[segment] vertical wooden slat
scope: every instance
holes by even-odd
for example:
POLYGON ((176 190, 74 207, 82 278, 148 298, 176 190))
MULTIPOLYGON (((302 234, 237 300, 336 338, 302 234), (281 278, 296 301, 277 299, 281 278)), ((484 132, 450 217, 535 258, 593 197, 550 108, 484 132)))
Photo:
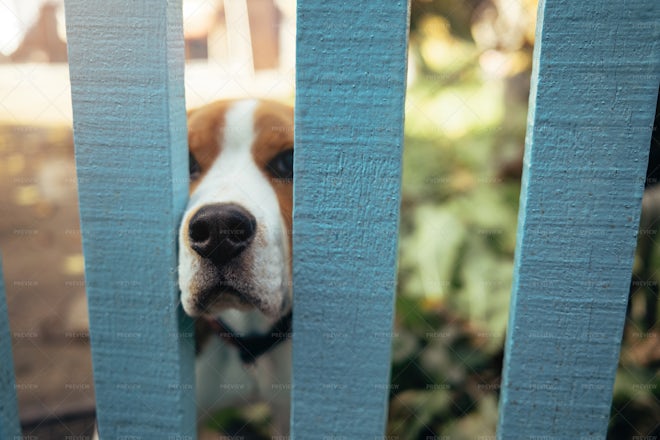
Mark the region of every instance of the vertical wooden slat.
POLYGON ((401 151, 405 86, 408 10, 408 2, 386 0, 352 3, 324 0, 298 0, 297 49, 295 191, 293 246, 294 250, 293 430, 294 438, 370 438, 382 436, 385 423, 389 383, 391 331, 396 270, 401 151))
POLYGON ((11 343, 10 331, 5 296, 4 281, 2 267, 2 258, 0 254, 0 439, 7 439, 20 438, 21 431, 20 430, 15 388, 15 379, 11 343))
POLYGON ((659 77, 658 46, 659 3, 655 0, 601 1, 544 0, 540 2, 517 242, 516 260, 501 398, 498 439, 535 438, 562 439, 573 438, 605 438, 628 294, 659 77))
POLYGON ((181 1, 141 0, 66 0, 66 14, 80 207, 98 418, 101 438, 192 439, 195 434, 193 349, 191 328, 179 311, 176 281, 176 229, 186 200, 188 182, 183 73, 183 45, 181 1))

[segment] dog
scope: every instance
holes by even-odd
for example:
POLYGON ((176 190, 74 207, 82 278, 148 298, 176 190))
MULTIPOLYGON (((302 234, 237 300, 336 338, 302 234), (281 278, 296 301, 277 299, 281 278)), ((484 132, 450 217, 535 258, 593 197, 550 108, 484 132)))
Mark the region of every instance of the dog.
POLYGON ((274 435, 288 434, 290 408, 292 275, 291 270, 291 239, 293 192, 293 109, 289 106, 271 101, 249 99, 215 102, 188 112, 188 131, 190 174, 190 197, 179 228, 179 263, 178 272, 182 307, 187 314, 196 319, 197 360, 196 365, 198 420, 208 419, 217 409, 260 401, 267 401, 272 409, 274 435))

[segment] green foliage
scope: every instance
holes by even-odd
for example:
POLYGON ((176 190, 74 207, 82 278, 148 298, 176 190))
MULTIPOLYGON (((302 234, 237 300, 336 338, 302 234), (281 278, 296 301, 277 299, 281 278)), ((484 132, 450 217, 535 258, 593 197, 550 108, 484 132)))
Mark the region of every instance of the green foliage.
POLYGON ((652 370, 631 365, 623 365, 617 372, 609 430, 607 438, 613 440, 627 438, 656 438, 660 430, 658 423, 660 419, 660 378, 656 369, 652 370))
MULTIPOLYGON (((515 50, 486 50, 470 37, 467 24, 458 22, 470 13, 454 1, 414 1, 410 54, 417 66, 407 94, 403 178, 398 299, 395 336, 393 340, 392 382, 388 434, 402 440, 432 438, 471 439, 495 435, 503 343, 507 323, 516 235, 520 172, 526 124, 528 81, 531 71, 531 51, 523 46, 515 50), (450 4, 457 6, 452 15, 444 9, 450 4)), ((637 329, 639 318, 628 321, 629 334, 624 340, 622 360, 617 376, 608 438, 616 439, 658 434, 660 415, 660 382, 657 374, 660 358, 658 330, 637 329)), ((656 242, 647 267, 657 268, 660 261, 660 241, 656 242)), ((642 314, 637 310, 643 299, 641 295, 633 304, 632 316, 642 314)))
MULTIPOLYGON (((403 173, 399 273, 387 436, 401 440, 435 438, 468 439, 493 437, 495 433, 504 337, 507 323, 516 236, 520 173, 527 115, 527 98, 531 68, 531 36, 533 32, 535 1, 519 0, 526 13, 526 37, 506 39, 510 44, 492 48, 472 36, 471 25, 502 27, 504 22, 488 23, 489 17, 505 17, 508 10, 498 10, 495 15, 483 14, 475 21, 475 13, 496 7, 493 2, 442 0, 413 0, 410 49, 413 65, 407 97, 403 173)), ((623 362, 617 376, 609 438, 618 439, 655 432, 660 415, 660 384, 656 371, 660 354, 647 355, 647 366, 639 366, 640 361, 623 362)), ((624 342, 624 353, 645 343, 644 354, 657 346, 657 332, 645 332, 624 342)), ((234 412, 221 425, 226 427, 233 418, 252 419, 234 412)), ((652 267, 660 267, 660 250, 656 249, 652 267)))
MULTIPOLYGON (((456 438, 473 438, 479 435, 493 435, 496 427, 501 360, 512 277, 519 189, 519 181, 500 176, 500 168, 520 155, 524 140, 526 106, 506 104, 507 75, 485 79, 479 63, 479 53, 475 44, 447 35, 434 43, 452 53, 451 58, 439 52, 436 60, 430 59, 428 48, 422 73, 408 90, 403 170, 402 223, 400 242, 400 262, 396 336, 393 341, 392 387, 388 433, 403 440, 446 435, 456 438), (444 66, 435 71, 432 66, 444 66)), ((423 25, 419 27, 413 43, 423 45, 423 25)))

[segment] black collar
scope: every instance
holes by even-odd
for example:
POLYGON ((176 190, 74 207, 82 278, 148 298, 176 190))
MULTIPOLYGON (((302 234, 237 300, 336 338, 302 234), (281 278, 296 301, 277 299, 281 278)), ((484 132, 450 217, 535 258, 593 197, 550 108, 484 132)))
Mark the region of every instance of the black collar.
POLYGON ((251 364, 255 362, 257 358, 291 337, 292 325, 292 312, 282 316, 266 333, 252 333, 245 335, 241 335, 236 332, 220 318, 211 318, 207 319, 208 323, 217 336, 227 343, 233 346, 238 350, 241 360, 246 364, 251 364))

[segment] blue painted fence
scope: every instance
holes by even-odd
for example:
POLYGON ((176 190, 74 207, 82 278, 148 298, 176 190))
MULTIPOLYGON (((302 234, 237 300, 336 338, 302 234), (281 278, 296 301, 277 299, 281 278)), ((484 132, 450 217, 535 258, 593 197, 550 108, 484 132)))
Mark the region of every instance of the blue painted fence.
POLYGON ((2 275, 2 257, 0 254, 0 440, 10 439, 19 434, 20 431, 15 389, 14 385, 15 381, 11 350, 11 342, 4 288, 4 278, 2 275))
POLYGON ((659 78, 658 26, 660 9, 656 1, 597 1, 540 0, 525 153, 513 288, 500 402, 498 438, 605 438, 626 310, 659 78))
MULTIPOLYGON (((599 1, 541 0, 539 10, 513 290, 500 408, 499 438, 603 438, 606 430, 628 292, 660 67, 658 40, 659 7, 655 0, 599 1)), ((177 308, 175 230, 187 195, 186 128, 183 88, 183 54, 180 1, 66 0, 79 191, 99 428, 104 438, 195 438, 192 325, 177 308)), ((296 438, 382 438, 387 411, 391 327, 395 281, 408 10, 407 2, 384 0, 349 4, 335 0, 298 0, 298 26, 294 240, 294 353, 292 431, 296 438)), ((12 438, 18 431, 7 327, 0 327, 0 438, 12 438)))

